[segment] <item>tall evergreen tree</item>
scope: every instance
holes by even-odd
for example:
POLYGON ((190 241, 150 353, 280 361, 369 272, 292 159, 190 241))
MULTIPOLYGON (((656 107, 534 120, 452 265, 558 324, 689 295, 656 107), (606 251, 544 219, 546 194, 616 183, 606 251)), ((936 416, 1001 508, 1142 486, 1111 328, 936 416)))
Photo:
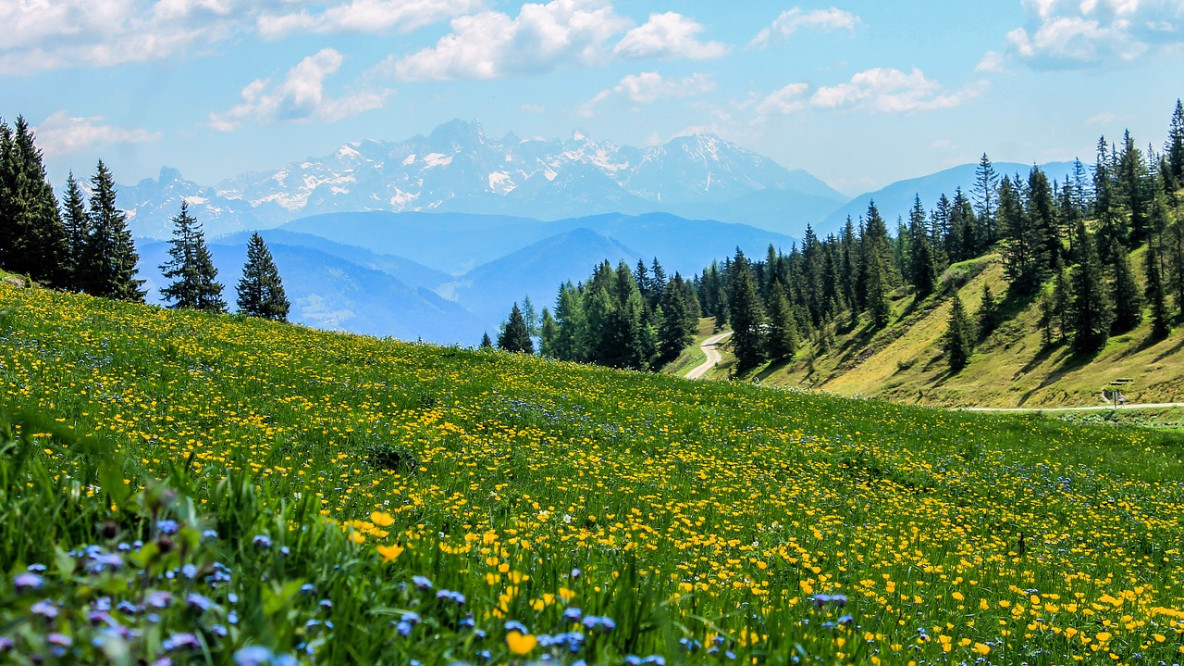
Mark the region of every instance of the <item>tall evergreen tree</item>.
POLYGON ((928 234, 926 232, 926 214, 919 195, 915 195, 913 206, 910 213, 909 232, 912 242, 910 248, 910 280, 916 291, 916 297, 919 301, 935 291, 937 281, 936 268, 928 234))
POLYGON ((944 348, 952 371, 957 372, 963 369, 969 362, 973 349, 973 327, 956 290, 953 295, 947 330, 944 340, 944 348))
POLYGON ((225 312, 226 304, 222 296, 223 285, 216 280, 217 274, 200 223, 189 214, 187 202, 183 201, 178 215, 173 218, 174 228, 169 250, 170 259, 159 267, 164 278, 172 282, 159 291, 166 302, 171 301, 171 307, 217 312, 225 312))
POLYGON ((1178 99, 1170 123, 1168 139, 1165 148, 1165 160, 1168 166, 1168 173, 1172 180, 1168 185, 1174 191, 1184 187, 1184 104, 1178 99))
POLYGON ((1040 241, 1038 233, 1028 216, 1021 199, 1009 176, 1002 179, 998 192, 998 217, 1003 245, 1004 269, 1010 284, 1010 288, 1017 293, 1031 293, 1039 284, 1040 261, 1039 257, 1040 241))
POLYGON ((558 325, 547 307, 543 307, 542 324, 540 328, 540 351, 542 356, 549 358, 555 358, 554 347, 555 341, 558 335, 558 325))
POLYGON ((66 234, 68 248, 65 266, 68 277, 68 287, 76 290, 83 288, 83 254, 91 232, 90 218, 86 210, 86 202, 81 188, 70 171, 68 178, 61 210, 63 224, 66 234))
POLYGON ((998 237, 996 222, 997 192, 999 177, 986 153, 984 152, 976 169, 975 183, 972 195, 983 235, 983 247, 989 247, 995 243, 998 237))
POLYGON ((1146 236, 1148 229, 1148 216, 1152 191, 1150 185, 1151 174, 1142 152, 1134 143, 1129 130, 1124 133, 1122 150, 1118 158, 1116 178, 1120 200, 1128 218, 1127 227, 1129 231, 1129 247, 1139 244, 1146 236))
POLYGON ((41 152, 35 145, 35 136, 23 117, 19 117, 12 131, 0 120, 0 266, 14 272, 27 274, 35 280, 57 287, 66 287, 68 282, 68 240, 60 219, 55 193, 47 180, 41 152))
POLYGON ((533 354, 533 342, 529 334, 525 320, 519 306, 514 303, 509 319, 498 338, 498 348, 504 351, 519 353, 533 354))
POLYGON ((998 326, 1001 318, 1000 305, 996 300, 994 295, 989 285, 984 283, 981 301, 977 316, 978 339, 984 339, 992 333, 998 326))
POLYGON ((556 303, 555 317, 558 327, 556 338, 548 351, 554 358, 571 361, 585 361, 589 360, 585 342, 587 338, 587 323, 584 312, 582 300, 578 291, 569 281, 568 282, 561 286, 556 303))
POLYGON ((1035 267, 1032 277, 1037 281, 1035 288, 1062 257, 1063 245, 1057 217, 1057 210, 1052 188, 1046 175, 1040 168, 1034 166, 1029 173, 1025 211, 1034 234, 1035 267))
POLYGON ((1170 281, 1169 290, 1172 294, 1179 317, 1184 321, 1184 220, 1178 220, 1169 226, 1165 235, 1164 252, 1168 269, 1167 273, 1170 281))
POLYGON ((1108 339, 1114 317, 1112 304, 1107 293, 1101 263, 1094 240, 1086 229, 1085 224, 1081 220, 1076 231, 1080 260, 1072 274, 1072 339, 1074 348, 1079 352, 1084 353, 1100 349, 1108 339))
POLYGON ((768 303, 768 330, 766 340, 766 348, 767 356, 772 360, 777 361, 793 359, 797 348, 797 327, 791 307, 785 295, 786 286, 778 282, 772 290, 768 303))
POLYGON ((1120 333, 1128 331, 1136 327, 1142 320, 1143 297, 1137 285, 1128 254, 1120 249, 1114 249, 1111 253, 1114 258, 1112 265, 1112 302, 1114 306, 1114 319, 1112 323, 1112 333, 1120 333))
POLYGON ((493 346, 492 341, 490 337, 487 332, 484 332, 479 347, 482 349, 491 349, 493 346))
POLYGON ((256 231, 249 239, 247 249, 247 259, 244 265, 242 277, 236 286, 238 312, 250 316, 285 322, 290 310, 290 304, 286 296, 278 269, 266 244, 261 236, 256 231))
POLYGON ((732 341, 733 350, 738 362, 738 366, 741 371, 756 367, 765 357, 765 348, 762 327, 764 320, 757 291, 756 282, 748 261, 741 250, 737 249, 729 274, 728 317, 733 330, 732 341))
POLYGON ((1165 291, 1161 268, 1160 248, 1161 238, 1157 233, 1149 238, 1144 258, 1144 264, 1145 282, 1144 295, 1147 301, 1151 306, 1152 328, 1151 337, 1155 339, 1163 339, 1169 335, 1171 328, 1170 316, 1167 308, 1165 291))
POLYGON ((658 354, 654 367, 660 367, 674 360, 694 341, 697 319, 692 309, 692 304, 683 286, 684 282, 677 272, 674 278, 664 290, 659 309, 662 315, 658 329, 658 354))
POLYGON ((91 231, 82 252, 83 290, 93 295, 134 302, 142 302, 145 294, 142 285, 144 281, 136 278, 138 257, 130 231, 127 227, 125 214, 117 206, 113 176, 100 159, 95 174, 91 179, 92 192, 89 202, 89 215, 91 231))

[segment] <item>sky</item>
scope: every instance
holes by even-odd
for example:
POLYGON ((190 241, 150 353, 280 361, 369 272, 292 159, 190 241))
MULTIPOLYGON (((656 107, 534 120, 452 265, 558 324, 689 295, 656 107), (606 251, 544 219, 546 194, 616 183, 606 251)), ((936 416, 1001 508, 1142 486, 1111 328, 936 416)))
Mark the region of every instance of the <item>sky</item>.
POLYGON ((487 135, 552 138, 581 134, 619 144, 654 145, 688 133, 711 133, 813 174, 850 196, 980 158, 1033 164, 1075 158, 1091 163, 1099 135, 1116 140, 1128 128, 1140 146, 1162 147, 1175 101, 1184 95, 1184 0, 873 0, 812 3, 700 0, 557 0, 541 3, 474 0, 0 0, 0 115, 10 124, 21 114, 34 128, 52 180, 59 190, 68 170, 86 176, 102 158, 122 184, 156 176, 163 165, 179 169, 187 179, 210 185, 245 171, 273 170, 363 139, 403 140, 453 119, 479 120, 487 135))

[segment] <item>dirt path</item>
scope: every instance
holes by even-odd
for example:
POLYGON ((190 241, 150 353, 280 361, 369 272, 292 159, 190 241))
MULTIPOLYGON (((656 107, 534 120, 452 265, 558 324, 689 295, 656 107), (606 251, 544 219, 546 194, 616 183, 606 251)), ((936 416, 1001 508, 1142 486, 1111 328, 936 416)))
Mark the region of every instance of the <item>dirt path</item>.
POLYGON ((1120 406, 1109 405, 1099 406, 1071 407, 1003 408, 990 408, 982 407, 962 408, 962 411, 991 412, 1062 412, 1085 411, 1102 411, 1118 409, 1122 410, 1184 407, 1184 403, 1178 402, 1158 403, 1128 404, 1120 406))
POLYGON ((722 360, 722 357, 717 348, 717 347, 723 340, 731 335, 730 331, 711 336, 701 343, 700 347, 707 357, 704 363, 689 371, 685 376, 686 379, 698 379, 722 360))

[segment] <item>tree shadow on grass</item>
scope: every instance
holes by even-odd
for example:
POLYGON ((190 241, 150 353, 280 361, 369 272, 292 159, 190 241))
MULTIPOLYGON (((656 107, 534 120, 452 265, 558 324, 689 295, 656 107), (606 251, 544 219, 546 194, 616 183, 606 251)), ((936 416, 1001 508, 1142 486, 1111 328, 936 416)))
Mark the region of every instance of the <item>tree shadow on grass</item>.
POLYGON ((1017 404, 1022 407, 1034 394, 1058 382, 1068 374, 1080 370, 1089 364, 1101 353, 1102 349, 1098 349, 1086 352, 1075 352, 1070 354, 1051 372, 1043 379, 1039 385, 1023 394, 1017 404))

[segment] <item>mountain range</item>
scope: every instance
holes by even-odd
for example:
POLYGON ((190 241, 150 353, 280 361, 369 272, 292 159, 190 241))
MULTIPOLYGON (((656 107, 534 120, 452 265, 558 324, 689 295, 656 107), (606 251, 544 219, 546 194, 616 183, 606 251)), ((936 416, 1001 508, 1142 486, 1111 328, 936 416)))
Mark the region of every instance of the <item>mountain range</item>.
POLYGON ((177 169, 163 168, 158 177, 120 188, 122 205, 128 210, 133 233, 139 237, 168 238, 171 219, 184 199, 212 237, 249 229, 271 228, 310 215, 360 211, 477 213, 554 220, 600 213, 670 212, 683 216, 752 224, 787 234, 847 201, 846 197, 803 170, 787 170, 771 159, 712 135, 680 136, 661 146, 642 148, 617 145, 575 133, 570 139, 521 139, 511 133, 501 138, 486 137, 479 123, 454 120, 429 133, 398 142, 367 140, 343 145, 333 154, 293 163, 274 171, 239 174, 211 187, 186 180, 177 169))

